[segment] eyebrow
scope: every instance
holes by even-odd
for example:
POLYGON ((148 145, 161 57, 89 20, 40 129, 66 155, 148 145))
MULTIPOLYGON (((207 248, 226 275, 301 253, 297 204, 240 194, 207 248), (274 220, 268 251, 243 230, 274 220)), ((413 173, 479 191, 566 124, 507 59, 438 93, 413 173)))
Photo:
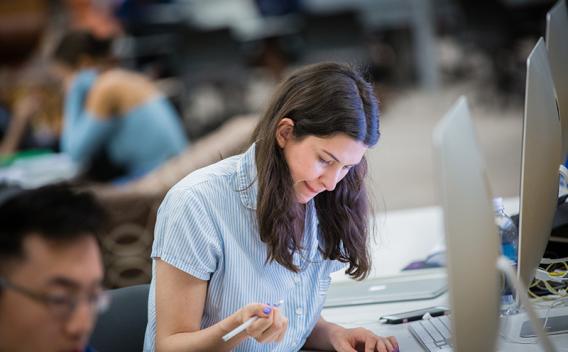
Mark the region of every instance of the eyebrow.
POLYGON ((48 286, 59 286, 71 289, 77 289, 81 286, 76 282, 74 281, 64 277, 55 277, 53 278, 52 278, 47 282, 48 286))
MULTIPOLYGON (((48 286, 57 286, 75 290, 81 288, 81 284, 75 281, 68 278, 62 277, 55 277, 53 278, 52 278, 47 282, 48 286)), ((97 282, 93 283, 93 286, 102 286, 102 280, 97 280, 97 282)))
MULTIPOLYGON (((323 152, 327 154, 328 156, 332 158, 337 162, 341 164, 343 163, 336 157, 336 156, 324 149, 323 152)), ((354 166, 358 164, 356 164, 346 164, 346 166, 354 166)))

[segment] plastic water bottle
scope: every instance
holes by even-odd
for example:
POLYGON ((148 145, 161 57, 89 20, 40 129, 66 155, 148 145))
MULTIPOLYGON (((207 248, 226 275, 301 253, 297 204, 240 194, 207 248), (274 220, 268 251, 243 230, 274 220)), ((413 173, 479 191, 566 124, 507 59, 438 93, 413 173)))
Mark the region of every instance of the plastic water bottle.
MULTIPOLYGON (((495 221, 499 231, 501 246, 501 253, 509 259, 513 263, 516 269, 518 257, 518 243, 519 239, 517 226, 515 224, 508 214, 504 211, 503 200, 501 197, 493 199, 493 203, 495 214, 495 221)), ((515 303, 510 285, 506 284, 505 283, 502 295, 502 306, 510 306, 515 303)))

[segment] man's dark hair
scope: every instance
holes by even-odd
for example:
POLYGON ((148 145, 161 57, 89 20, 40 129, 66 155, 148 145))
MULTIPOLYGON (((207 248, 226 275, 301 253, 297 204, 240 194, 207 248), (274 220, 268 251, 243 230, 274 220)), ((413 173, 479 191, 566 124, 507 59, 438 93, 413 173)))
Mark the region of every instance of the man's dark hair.
POLYGON ((36 235, 50 242, 63 243, 72 242, 87 235, 95 237, 103 231, 105 225, 106 217, 104 210, 91 193, 77 191, 66 185, 60 184, 47 186, 31 190, 24 190, 12 195, 0 204, 0 267, 4 266, 8 261, 24 258, 23 247, 24 238, 31 235, 36 235))

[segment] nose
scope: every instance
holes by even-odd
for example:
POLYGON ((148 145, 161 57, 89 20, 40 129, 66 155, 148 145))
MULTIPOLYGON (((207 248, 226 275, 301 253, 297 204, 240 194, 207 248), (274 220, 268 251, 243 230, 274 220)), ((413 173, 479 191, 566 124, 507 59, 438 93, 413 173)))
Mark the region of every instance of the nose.
POLYGON ((341 179, 341 168, 329 168, 320 178, 321 181, 327 191, 333 191, 335 188, 337 184, 341 179))
POLYGON ((86 340, 92 329, 96 318, 96 314, 92 305, 86 300, 82 300, 78 305, 69 318, 65 325, 65 331, 69 337, 75 340, 86 340))

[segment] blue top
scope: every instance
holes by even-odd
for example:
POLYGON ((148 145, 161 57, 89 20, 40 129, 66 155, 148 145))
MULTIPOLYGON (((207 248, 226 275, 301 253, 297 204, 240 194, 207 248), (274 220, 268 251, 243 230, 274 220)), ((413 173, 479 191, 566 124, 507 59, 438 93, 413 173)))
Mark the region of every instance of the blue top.
MULTIPOLYGON (((346 266, 338 261, 324 260, 318 248, 319 240, 319 227, 313 200, 306 204, 305 230, 302 244, 304 249, 294 254, 294 261, 302 270, 297 274, 274 262, 266 264, 267 246, 261 241, 256 224, 256 200, 257 191, 255 149, 254 145, 244 154, 226 159, 188 175, 169 191, 159 209, 152 255, 199 279, 209 281, 201 327, 205 328, 215 324, 249 303, 274 303, 283 299, 282 312, 289 318, 289 327, 281 343, 261 344, 250 338, 243 341, 234 351, 291 351, 300 349, 318 321, 331 280, 330 274, 346 266)), ((156 326, 155 293, 155 276, 151 283, 149 299, 148 322, 145 338, 144 351, 153 351, 156 326)))
POLYGON ((79 164, 87 164, 95 154, 105 148, 111 161, 127 170, 127 177, 139 176, 157 167, 170 158, 178 154, 186 148, 187 141, 180 119, 170 103, 162 96, 151 99, 133 108, 123 116, 101 119, 94 116, 85 110, 85 104, 88 93, 98 76, 97 72, 93 70, 83 70, 77 74, 65 99, 64 126, 61 141, 61 150, 79 164))

